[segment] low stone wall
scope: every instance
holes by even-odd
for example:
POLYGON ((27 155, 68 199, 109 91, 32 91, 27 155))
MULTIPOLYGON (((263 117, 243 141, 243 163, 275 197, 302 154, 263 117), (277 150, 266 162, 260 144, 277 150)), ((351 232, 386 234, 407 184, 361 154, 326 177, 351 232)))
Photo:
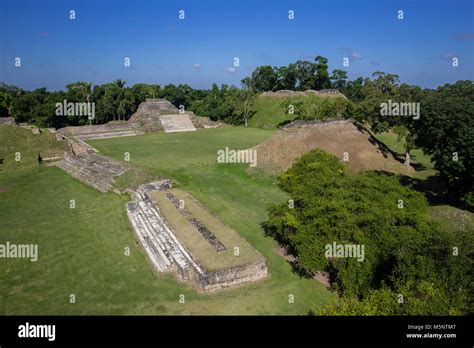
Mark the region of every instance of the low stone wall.
POLYGON ((190 120, 197 129, 205 128, 215 128, 219 127, 219 123, 211 120, 207 117, 196 116, 193 112, 188 112, 190 120))
POLYGON ((98 133, 111 132, 128 130, 132 129, 132 125, 127 123, 122 124, 107 124, 95 125, 73 126, 69 126, 59 129, 58 128, 58 132, 65 135, 74 135, 72 136, 78 135, 94 133, 98 133))
POLYGON ((179 211, 182 216, 192 225, 196 228, 196 229, 208 242, 217 252, 225 251, 226 247, 216 238, 212 232, 207 229, 203 224, 196 219, 190 216, 184 209, 180 209, 180 203, 178 199, 171 193, 167 193, 166 195, 168 199, 179 211))
POLYGON ((10 117, 0 117, 0 125, 16 125, 14 118, 10 117))
POLYGON ((313 90, 299 91, 287 90, 269 91, 261 93, 260 96, 273 97, 288 97, 305 96, 314 95, 322 97, 340 97, 346 99, 345 95, 340 92, 336 89, 324 89, 319 91, 313 90))
POLYGON ((302 127, 310 125, 315 125, 317 124, 323 126, 330 126, 334 124, 339 124, 352 123, 356 122, 352 119, 336 118, 329 118, 331 119, 323 120, 296 120, 289 123, 282 127, 284 129, 289 129, 295 127, 302 127))
POLYGON ((234 267, 220 270, 204 274, 206 275, 198 275, 195 279, 199 287, 204 289, 209 292, 249 282, 253 282, 265 278, 267 275, 267 269, 266 260, 263 258, 252 263, 241 265, 234 267))

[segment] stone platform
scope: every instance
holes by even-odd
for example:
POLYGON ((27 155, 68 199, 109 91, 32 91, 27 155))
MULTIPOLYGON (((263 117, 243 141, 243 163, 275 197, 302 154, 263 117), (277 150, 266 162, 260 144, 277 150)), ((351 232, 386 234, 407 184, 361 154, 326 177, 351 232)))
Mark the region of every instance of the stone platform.
POLYGON ((111 123, 99 125, 70 126, 59 129, 58 132, 62 135, 75 138, 81 140, 86 140, 103 139, 121 137, 133 136, 145 134, 142 130, 138 129, 141 125, 140 123, 126 122, 121 123, 111 123))
POLYGON ((76 155, 69 153, 64 158, 57 166, 68 173, 71 176, 103 193, 113 190, 114 178, 121 175, 130 169, 125 165, 108 157, 93 153, 83 153, 76 155))
MULTIPOLYGON (((266 259, 248 244, 244 246, 245 240, 240 242, 243 250, 249 249, 253 257, 240 260, 234 254, 234 244, 229 244, 229 248, 214 250, 212 243, 214 239, 202 232, 202 224, 193 223, 195 219, 189 219, 188 231, 178 231, 175 222, 166 219, 161 208, 153 198, 154 193, 161 192, 168 198, 172 183, 167 179, 162 181, 141 185, 133 195, 134 200, 126 204, 128 217, 155 270, 159 272, 175 272, 181 281, 189 282, 206 291, 212 291, 262 279, 267 275, 266 259), (198 251, 188 238, 183 238, 185 233, 190 233, 194 233, 193 238, 203 245, 209 244, 208 251, 204 248, 198 251), (206 259, 207 255, 211 259, 217 260, 213 267, 209 267, 206 259), (219 263, 219 258, 225 262, 219 263), (230 258, 233 258, 232 262, 228 262, 230 258)), ((175 209, 171 201, 167 209, 175 209)), ((227 233, 223 231, 220 238, 227 233)))

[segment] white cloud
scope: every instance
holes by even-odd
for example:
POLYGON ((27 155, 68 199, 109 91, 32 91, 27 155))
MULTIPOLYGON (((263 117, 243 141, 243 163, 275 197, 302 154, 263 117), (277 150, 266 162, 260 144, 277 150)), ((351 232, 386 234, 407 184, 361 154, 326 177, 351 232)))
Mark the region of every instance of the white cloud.
POLYGON ((358 52, 353 52, 351 55, 351 59, 354 60, 358 60, 362 59, 362 53, 358 52))
POLYGON ((197 69, 200 69, 201 68, 201 64, 195 63, 194 65, 193 63, 193 67, 197 69))
POLYGON ((229 67, 225 70, 229 73, 235 73, 236 71, 236 69, 232 67, 229 67))

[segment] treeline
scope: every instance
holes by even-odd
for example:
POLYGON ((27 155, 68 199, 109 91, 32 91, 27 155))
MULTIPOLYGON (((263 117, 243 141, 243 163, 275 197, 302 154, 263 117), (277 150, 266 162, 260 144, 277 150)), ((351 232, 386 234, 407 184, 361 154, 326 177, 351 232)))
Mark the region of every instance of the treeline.
POLYGON ((415 148, 419 148, 431 156, 442 180, 447 184, 448 194, 452 199, 460 201, 463 206, 473 210, 474 206, 474 83, 470 81, 459 81, 454 84, 447 84, 434 90, 422 89, 418 87, 399 83, 398 76, 377 72, 373 80, 365 79, 360 88, 359 97, 354 99, 351 117, 369 126, 373 132, 377 133, 391 130, 398 134, 399 140, 404 144, 405 154, 405 164, 410 166, 410 151, 415 148), (385 115, 381 112, 383 108, 402 108, 404 104, 410 106, 411 113, 399 115, 385 115))
POLYGON ((347 81, 347 74, 343 71, 336 71, 328 78, 326 59, 317 56, 316 63, 300 62, 283 67, 258 67, 251 76, 243 81, 247 88, 257 91, 287 88, 299 90, 330 86, 339 88, 348 98, 331 98, 305 97, 287 98, 285 102, 288 113, 293 113, 292 119, 312 120, 316 119, 323 120, 335 117, 352 118, 367 126, 376 134, 390 130, 398 134, 399 141, 404 145, 406 167, 411 165, 410 156, 412 149, 419 148, 431 156, 442 182, 447 185, 447 197, 463 207, 474 211, 474 83, 470 81, 459 81, 454 84, 447 84, 436 89, 425 89, 399 82, 399 76, 378 71, 370 78, 361 78, 351 81, 347 81), (283 86, 280 81, 288 81, 283 86), (385 107, 387 112, 381 112, 385 107))
POLYGON ((474 313, 474 263, 472 255, 474 248, 474 237, 470 231, 444 232, 427 215, 428 205, 423 195, 401 184, 399 176, 378 172, 369 172, 356 175, 347 175, 345 165, 336 157, 319 150, 315 150, 298 159, 290 169, 279 177, 279 187, 290 194, 291 203, 272 207, 269 212, 269 220, 265 223, 266 231, 297 256, 297 267, 302 273, 311 274, 324 270, 329 275, 332 286, 342 296, 334 304, 315 313, 330 315, 457 315, 474 313), (359 246, 356 253, 348 254, 333 250, 334 243, 341 246, 350 245, 359 246))
POLYGON ((282 67, 263 66, 256 68, 252 75, 242 80, 242 88, 225 85, 219 87, 215 84, 208 90, 194 89, 185 84, 177 85, 169 84, 164 86, 140 83, 129 87, 124 80, 118 79, 110 83, 98 85, 81 81, 68 84, 64 91, 52 92, 43 87, 30 91, 0 83, 0 116, 13 116, 17 122, 26 122, 45 127, 62 127, 68 125, 83 125, 89 122, 87 118, 71 117, 56 117, 55 112, 55 105, 66 100, 70 102, 94 102, 96 116, 93 122, 98 124, 116 120, 127 120, 136 110, 139 104, 147 98, 165 98, 178 107, 182 105, 188 110, 193 111, 198 115, 235 124, 245 124, 252 115, 252 107, 255 102, 255 96, 258 92, 285 89, 297 90, 335 88, 339 89, 350 97, 357 96, 361 83, 360 79, 354 82, 348 81, 346 71, 336 70, 329 77, 327 59, 317 55, 315 62, 301 61, 282 67))
POLYGON ((290 118, 307 120, 337 117, 353 118, 369 126, 373 132, 395 131, 405 146, 405 165, 410 166, 410 150, 420 148, 431 156, 442 179, 448 186, 448 194, 466 207, 474 208, 474 85, 472 81, 460 81, 440 87, 435 90, 425 89, 399 82, 399 76, 378 71, 369 78, 360 78, 350 81, 345 71, 337 69, 329 75, 327 59, 318 55, 313 61, 298 61, 282 67, 261 66, 256 68, 252 74, 242 80, 242 88, 224 85, 219 88, 215 83, 209 90, 194 89, 185 84, 178 85, 136 84, 127 88, 125 81, 118 79, 113 82, 95 86, 90 83, 78 82, 67 85, 65 91, 51 92, 42 87, 33 91, 25 91, 16 87, 0 84, 0 116, 13 116, 17 122, 28 122, 39 126, 60 128, 69 125, 83 125, 89 122, 86 117, 56 116, 55 105, 59 102, 94 102, 96 116, 92 123, 104 123, 116 120, 127 120, 136 110, 139 104, 147 98, 165 98, 178 107, 182 105, 187 110, 195 112, 199 116, 204 116, 234 124, 245 124, 256 113, 257 93, 284 89, 299 90, 337 88, 349 99, 338 98, 299 97, 286 100, 287 112, 292 114, 290 118), (404 115, 381 115, 382 104, 413 104, 412 114, 404 115))
POLYGON ((234 124, 245 124, 250 114, 250 108, 253 104, 253 92, 224 84, 219 88, 215 83, 210 90, 194 89, 185 84, 177 85, 170 84, 164 86, 140 83, 127 88, 125 81, 118 79, 110 83, 99 85, 83 82, 76 82, 67 85, 65 91, 52 92, 43 87, 32 91, 26 91, 14 86, 0 84, 0 116, 13 116, 18 123, 25 122, 42 127, 57 127, 84 125, 90 123, 87 117, 62 116, 58 117, 55 112, 55 105, 64 101, 71 102, 95 102, 95 119, 91 121, 96 125, 113 121, 128 120, 142 102, 149 98, 165 98, 177 107, 184 106, 185 110, 194 111, 197 115, 209 117, 214 120, 220 120, 234 124))
POLYGON ((195 90, 187 85, 176 86, 171 84, 163 87, 155 84, 136 84, 130 87, 126 87, 126 82, 118 79, 110 83, 99 85, 83 82, 76 82, 67 85, 65 91, 52 92, 43 87, 32 91, 25 91, 17 87, 1 84, 0 89, 2 96, 2 101, 0 109, 0 116, 13 116, 17 122, 25 122, 42 127, 54 127, 58 128, 66 126, 84 125, 89 123, 87 117, 64 116, 56 117, 56 103, 62 103, 64 99, 68 102, 95 102, 95 119, 91 121, 96 124, 105 123, 111 121, 127 120, 136 110, 140 104, 147 98, 165 98, 177 106, 184 105, 186 109, 193 101, 203 98, 207 91, 195 90))
MULTIPOLYGON (((369 78, 360 77, 354 80, 349 80, 347 72, 341 69, 334 69, 330 75, 328 68, 328 59, 319 55, 314 58, 314 62, 303 60, 299 60, 286 66, 277 67, 275 66, 260 66, 256 68, 250 76, 246 77, 241 81, 243 88, 249 89, 255 93, 259 93, 269 91, 288 90, 299 91, 313 90, 334 89, 338 90, 351 100, 358 101, 364 99, 364 86, 369 86, 373 81, 369 78)), ((385 75, 384 83, 391 80, 392 83, 398 81, 398 76, 381 72, 375 72, 372 76, 376 79, 385 75)))

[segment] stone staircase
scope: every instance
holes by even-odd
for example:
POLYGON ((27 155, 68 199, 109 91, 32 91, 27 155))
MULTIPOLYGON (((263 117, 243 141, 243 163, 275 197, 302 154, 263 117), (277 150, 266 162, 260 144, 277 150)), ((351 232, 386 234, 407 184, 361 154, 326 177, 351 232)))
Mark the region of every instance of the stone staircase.
POLYGON ((101 192, 107 192, 113 190, 114 177, 121 175, 130 168, 119 162, 104 156, 93 153, 80 153, 75 155, 71 154, 67 154, 61 162, 57 166, 68 173, 69 175, 94 188, 101 192))
POLYGON ((76 138, 84 141, 85 140, 108 139, 110 138, 125 137, 141 135, 145 134, 145 132, 136 130, 125 130, 123 131, 106 132, 100 133, 96 133, 77 135, 74 137, 76 138))
POLYGON ((161 115, 159 118, 163 127, 165 132, 168 133, 176 132, 180 132, 197 131, 191 120, 188 114, 174 114, 172 115, 161 115))
POLYGON ((204 276, 205 272, 193 258, 176 237, 173 232, 166 223, 159 210, 153 203, 150 195, 151 191, 169 188, 171 184, 167 179, 163 181, 149 184, 141 185, 134 194, 134 201, 126 203, 127 214, 138 237, 153 264, 154 268, 159 272, 164 272, 169 270, 174 267, 183 281, 189 280, 192 273, 196 272, 200 275, 204 276))
POLYGON ((76 155, 85 155, 89 153, 88 148, 86 147, 82 144, 78 142, 73 141, 69 141, 69 144, 73 154, 76 155))
POLYGON ((141 122, 124 122, 118 123, 110 123, 98 125, 70 126, 59 129, 57 132, 67 137, 72 137, 79 140, 83 140, 106 139, 110 138, 134 136, 144 134, 144 132, 139 130, 141 126, 141 122))

